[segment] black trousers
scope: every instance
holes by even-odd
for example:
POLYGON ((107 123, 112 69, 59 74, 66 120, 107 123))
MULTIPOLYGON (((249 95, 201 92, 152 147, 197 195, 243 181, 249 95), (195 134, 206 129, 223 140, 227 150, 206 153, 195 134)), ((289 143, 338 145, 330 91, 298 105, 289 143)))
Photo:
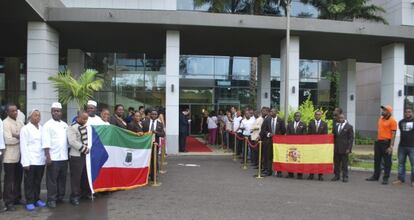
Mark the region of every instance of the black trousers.
POLYGON ((23 175, 23 171, 20 162, 18 163, 4 163, 4 179, 3 198, 6 205, 11 205, 21 199, 21 187, 23 175))
POLYGON ((251 145, 251 162, 256 165, 257 163, 258 165, 258 156, 259 158, 258 153, 259 153, 258 150, 259 146, 257 141, 252 141, 251 140, 252 144, 256 145, 257 143, 257 147, 252 147, 251 145))
POLYGON ((240 154, 242 154, 242 150, 243 151, 242 149, 244 148, 244 137, 241 133, 237 133, 237 139, 236 137, 237 145, 237 155, 240 155, 243 156, 241 157, 245 156, 240 154))
POLYGON ((71 199, 78 199, 83 196, 87 196, 91 194, 91 192, 89 186, 87 176, 85 155, 83 154, 82 153, 80 157, 72 156, 70 158, 70 164, 71 186, 71 199))
POLYGON ((2 178, 3 162, 3 155, 1 155, 0 158, 0 201, 4 200, 3 199, 3 195, 2 190, 3 190, 2 183, 2 178))
POLYGON ((158 174, 160 161, 159 152, 159 148, 157 147, 153 147, 152 146, 150 163, 149 170, 150 168, 149 172, 149 176, 151 181, 154 181, 154 150, 156 150, 156 155, 157 159, 156 164, 156 171, 158 174))
POLYGON ((187 133, 179 133, 179 152, 185 152, 186 149, 186 145, 187 133))
POLYGON ((47 166, 46 180, 47 194, 47 200, 49 201, 53 201, 62 200, 64 197, 66 189, 66 180, 68 163, 67 159, 63 161, 52 161, 52 163, 48 165, 47 166))
POLYGON ((29 170, 24 170, 24 188, 25 192, 26 204, 33 204, 39 200, 40 192, 41 188, 41 184, 44 172, 44 165, 31 165, 30 167, 29 165, 29 170))
POLYGON ((263 155, 264 169, 268 171, 272 171, 273 157, 273 144, 271 139, 267 140, 266 139, 263 143, 263 155))
POLYGON ((234 144, 235 138, 233 134, 229 132, 228 134, 229 138, 229 145, 228 143, 229 149, 230 149, 234 151, 234 144))
POLYGON ((344 178, 348 178, 348 154, 346 153, 343 154, 339 153, 334 153, 334 173, 336 177, 340 177, 340 173, 342 172, 342 177, 344 178))
POLYGON ((388 180, 390 176, 390 173, 392 165, 392 155, 386 153, 386 149, 391 146, 390 145, 390 140, 382 141, 376 141, 374 147, 374 173, 373 177, 377 179, 379 179, 381 172, 381 162, 383 159, 384 163, 384 174, 383 179, 384 179, 388 180))

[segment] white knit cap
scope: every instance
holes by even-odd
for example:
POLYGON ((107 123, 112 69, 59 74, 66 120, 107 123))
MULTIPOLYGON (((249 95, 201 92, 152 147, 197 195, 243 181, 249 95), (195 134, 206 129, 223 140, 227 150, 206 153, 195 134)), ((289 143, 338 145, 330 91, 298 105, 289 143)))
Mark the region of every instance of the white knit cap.
POLYGON ((53 102, 51 108, 55 108, 62 109, 62 107, 61 103, 57 102, 53 102))
POLYGON ((89 100, 87 103, 87 105, 91 105, 95 107, 97 107, 97 102, 92 100, 89 100))

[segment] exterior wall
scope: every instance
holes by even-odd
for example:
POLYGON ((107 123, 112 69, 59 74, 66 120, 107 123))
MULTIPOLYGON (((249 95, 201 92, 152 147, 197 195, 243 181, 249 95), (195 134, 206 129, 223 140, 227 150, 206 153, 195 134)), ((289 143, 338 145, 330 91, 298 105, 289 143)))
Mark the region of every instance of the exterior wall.
POLYGON ((103 8, 124 9, 138 9, 161 10, 176 10, 177 6, 177 0, 62 0, 64 4, 68 7, 92 8, 103 8))
POLYGON ((355 130, 359 128, 355 126, 355 114, 356 116, 355 108, 356 104, 355 99, 356 93, 356 63, 355 59, 348 59, 341 62, 340 69, 340 73, 341 73, 340 77, 339 86, 339 105, 343 110, 346 117, 349 123, 354 126, 355 130))
POLYGON ((362 135, 369 136, 374 138, 376 134, 377 121, 379 116, 380 111, 381 87, 381 64, 365 63, 357 63, 356 68, 356 88, 356 128, 362 135))
POLYGON ((414 5, 411 0, 373 0, 372 3, 378 5, 382 7, 386 10, 386 13, 383 15, 389 23, 389 24, 394 25, 414 25, 414 5))
POLYGON ((280 59, 281 63, 280 68, 281 77, 280 88, 280 110, 284 112, 285 100, 287 97, 288 109, 296 110, 299 105, 299 58, 300 52, 299 54, 300 46, 299 37, 293 35, 290 40, 290 45, 289 54, 287 54, 286 38, 281 41, 281 53, 280 59), (283 74, 285 71, 285 65, 288 65, 289 65, 288 94, 289 95, 285 96, 285 74, 283 74), (286 64, 287 56, 289 56, 289 62, 290 63, 286 64), (293 93, 293 87, 295 91, 293 93))
POLYGON ((260 108, 265 106, 270 107, 271 85, 271 59, 270 55, 262 55, 258 57, 258 63, 257 80, 258 84, 257 89, 257 109, 261 109, 260 108))
POLYGON ((51 118, 50 110, 52 102, 57 101, 58 96, 50 81, 49 82, 48 77, 54 75, 58 72, 59 58, 59 35, 55 30, 43 22, 28 22, 27 45, 27 109, 29 113, 33 109, 38 109, 41 113, 41 122, 42 124, 51 118), (33 82, 37 82, 35 90, 32 85, 33 82))
MULTIPOLYGON (((85 66, 85 56, 82 50, 78 49, 68 49, 67 56, 67 67, 71 72, 73 76, 78 77, 84 72, 85 66)), ((67 104, 67 121, 68 123, 72 123, 72 119, 77 115, 77 104, 73 101, 67 104)))

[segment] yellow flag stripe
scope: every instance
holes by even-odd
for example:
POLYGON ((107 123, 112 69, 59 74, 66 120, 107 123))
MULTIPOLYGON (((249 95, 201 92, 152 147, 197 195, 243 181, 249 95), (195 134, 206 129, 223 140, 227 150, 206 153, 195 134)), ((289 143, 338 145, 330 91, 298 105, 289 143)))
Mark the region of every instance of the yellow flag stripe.
POLYGON ((287 163, 306 164, 333 163, 333 156, 334 148, 333 144, 294 144, 296 145, 290 144, 279 144, 273 143, 273 162, 287 163))

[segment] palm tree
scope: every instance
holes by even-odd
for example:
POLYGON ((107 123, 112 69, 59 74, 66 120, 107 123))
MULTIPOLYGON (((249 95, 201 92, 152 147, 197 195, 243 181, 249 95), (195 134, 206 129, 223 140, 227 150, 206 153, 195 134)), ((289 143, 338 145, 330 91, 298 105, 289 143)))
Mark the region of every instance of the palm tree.
POLYGON ((81 110, 88 100, 93 97, 93 92, 101 90, 104 82, 102 79, 96 79, 98 74, 96 70, 88 69, 76 80, 72 75, 72 73, 68 70, 64 72, 60 72, 54 76, 50 76, 48 79, 52 82, 54 87, 59 95, 59 101, 63 103, 63 104, 67 104, 72 101, 77 103, 78 110, 81 110))
POLYGON ((348 20, 361 19, 370 21, 381 22, 385 24, 388 24, 386 20, 379 14, 381 13, 385 13, 385 9, 381 7, 374 4, 369 4, 370 0, 301 0, 303 3, 312 5, 318 9, 320 13, 318 17, 323 19, 344 20, 348 20))

